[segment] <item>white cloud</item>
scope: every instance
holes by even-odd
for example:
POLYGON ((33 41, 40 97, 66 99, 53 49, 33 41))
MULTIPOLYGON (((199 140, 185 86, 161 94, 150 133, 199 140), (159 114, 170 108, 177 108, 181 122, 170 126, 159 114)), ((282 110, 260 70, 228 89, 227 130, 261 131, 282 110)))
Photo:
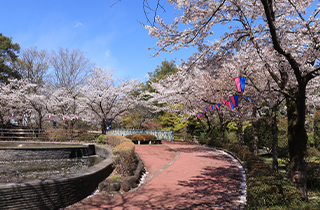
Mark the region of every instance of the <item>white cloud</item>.
POLYGON ((111 51, 109 50, 107 50, 105 54, 107 58, 108 57, 111 55, 111 51))
POLYGON ((74 26, 74 28, 75 28, 79 27, 83 25, 81 22, 77 22, 74 26))

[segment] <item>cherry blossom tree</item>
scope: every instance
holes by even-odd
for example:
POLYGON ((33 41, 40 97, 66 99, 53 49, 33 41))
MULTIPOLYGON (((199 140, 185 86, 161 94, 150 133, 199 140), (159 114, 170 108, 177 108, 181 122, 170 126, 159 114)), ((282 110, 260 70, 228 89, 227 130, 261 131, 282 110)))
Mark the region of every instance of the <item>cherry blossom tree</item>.
POLYGON ((31 127, 35 127, 32 125, 34 124, 40 133, 43 128, 43 122, 48 113, 47 108, 48 98, 46 94, 47 90, 46 88, 42 87, 38 87, 38 85, 31 83, 27 80, 24 86, 29 86, 29 88, 25 89, 20 89, 20 100, 24 102, 25 112, 23 116, 23 118, 27 120, 27 126, 31 127))
POLYGON ((147 94, 150 96, 149 101, 151 108, 156 112, 163 111, 174 112, 178 114, 186 120, 192 117, 196 117, 197 121, 201 124, 203 131, 210 135, 214 129, 214 125, 215 117, 219 117, 220 125, 221 138, 223 138, 225 128, 229 121, 225 119, 230 117, 229 112, 225 107, 221 107, 221 111, 218 111, 215 106, 213 110, 208 107, 211 105, 215 105, 221 102, 220 99, 226 95, 230 94, 231 87, 228 93, 228 88, 224 89, 221 87, 228 87, 228 80, 224 81, 216 79, 214 75, 207 72, 190 72, 180 71, 175 74, 150 84, 155 91, 147 94), (203 110, 207 107, 208 113, 203 110), (164 106, 159 106, 156 104, 164 104, 164 106), (196 115, 203 114, 200 118, 196 115), (222 112, 223 109, 226 113, 222 112), (157 106, 151 106, 155 104, 157 106))
POLYGON ((320 7, 314 0, 286 0, 282 1, 270 0, 220 0, 206 1, 168 0, 168 2, 181 12, 174 20, 172 24, 166 24, 163 19, 157 18, 157 26, 146 26, 150 35, 158 38, 159 52, 168 52, 185 47, 194 46, 200 51, 183 64, 186 69, 195 68, 206 70, 216 70, 224 63, 232 60, 235 55, 250 51, 256 53, 259 59, 254 61, 263 63, 264 68, 258 70, 267 72, 277 85, 276 90, 286 98, 288 125, 288 137, 290 160, 289 178, 300 190, 305 198, 307 198, 306 187, 306 164, 304 158, 306 153, 307 137, 305 126, 305 119, 307 88, 308 83, 319 75, 319 52, 320 42, 319 33, 320 29, 319 18, 320 7), (218 26, 225 28, 226 33, 217 40, 211 38, 218 26))
POLYGON ((127 80, 122 79, 118 79, 112 76, 113 70, 106 71, 106 69, 97 68, 93 68, 89 75, 87 79, 87 84, 82 90, 83 95, 85 99, 86 106, 88 107, 87 111, 90 111, 91 121, 95 123, 101 123, 101 129, 103 134, 106 134, 107 129, 107 125, 109 122, 114 120, 122 114, 127 111, 134 108, 134 107, 138 102, 137 98, 133 96, 133 92, 135 91, 139 84, 137 79, 127 80))
POLYGON ((59 88, 57 89, 53 89, 50 95, 47 99, 47 103, 46 107, 48 112, 48 119, 50 119, 64 127, 65 129, 69 129, 70 133, 70 138, 73 139, 73 131, 74 125, 78 122, 76 121, 82 120, 86 121, 90 118, 87 110, 88 108, 85 102, 85 98, 81 92, 75 91, 68 88, 59 88))
POLYGON ((19 80, 15 79, 13 80, 9 79, 7 84, 1 84, 0 87, 0 123, 2 128, 10 122, 11 120, 20 121, 30 115, 30 105, 26 101, 28 91, 36 85, 30 83, 25 79, 19 80))

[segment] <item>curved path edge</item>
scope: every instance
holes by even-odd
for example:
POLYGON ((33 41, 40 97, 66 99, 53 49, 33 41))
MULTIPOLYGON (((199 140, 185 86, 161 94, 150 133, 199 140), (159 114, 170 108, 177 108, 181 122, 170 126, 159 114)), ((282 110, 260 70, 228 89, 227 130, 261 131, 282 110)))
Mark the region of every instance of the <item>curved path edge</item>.
POLYGON ((238 169, 239 167, 239 172, 242 180, 239 188, 242 190, 242 194, 241 195, 237 201, 238 202, 240 203, 243 208, 245 207, 247 199, 246 200, 247 192, 246 175, 246 171, 241 160, 236 156, 232 153, 228 151, 222 149, 214 148, 214 149, 218 150, 227 155, 231 157, 236 164, 237 162, 238 169))

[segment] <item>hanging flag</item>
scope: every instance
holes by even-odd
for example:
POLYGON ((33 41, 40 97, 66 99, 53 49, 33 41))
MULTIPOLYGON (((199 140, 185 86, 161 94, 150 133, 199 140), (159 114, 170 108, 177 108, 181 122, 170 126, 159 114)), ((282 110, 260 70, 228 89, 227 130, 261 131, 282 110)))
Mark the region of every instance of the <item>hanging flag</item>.
POLYGON ((201 114, 202 118, 204 116, 202 112, 201 114))
POLYGON ((238 95, 234 95, 235 105, 235 107, 238 107, 238 100, 239 96, 238 95))
POLYGON ((208 109, 206 108, 203 110, 207 113, 208 113, 208 109))
POLYGON ((210 105, 209 108, 213 111, 214 106, 212 105, 210 105))
POLYGON ((230 101, 228 101, 224 104, 226 105, 231 109, 232 109, 230 105, 230 101))
POLYGON ((233 95, 235 96, 230 96, 230 100, 232 103, 234 107, 238 107, 238 95, 233 95))
POLYGON ((244 98, 250 101, 252 101, 254 100, 245 96, 243 96, 244 98))
POLYGON ((202 115, 198 114, 198 118, 201 118, 201 116, 202 115))
POLYGON ((215 106, 219 111, 220 109, 220 104, 216 104, 215 106))
POLYGON ((234 106, 230 100, 229 98, 228 102, 229 100, 229 107, 231 107, 231 109, 234 109, 234 106))
POLYGON ((222 104, 226 104, 227 100, 225 99, 221 99, 221 101, 224 103, 222 104))
POLYGON ((231 101, 229 99, 226 103, 227 107, 228 106, 232 111, 234 107, 231 101))
POLYGON ((238 91, 239 93, 243 93, 244 92, 245 82, 245 77, 236 77, 238 78, 234 78, 235 83, 238 91))
POLYGON ((230 96, 229 99, 233 106, 236 107, 235 102, 234 96, 230 96))

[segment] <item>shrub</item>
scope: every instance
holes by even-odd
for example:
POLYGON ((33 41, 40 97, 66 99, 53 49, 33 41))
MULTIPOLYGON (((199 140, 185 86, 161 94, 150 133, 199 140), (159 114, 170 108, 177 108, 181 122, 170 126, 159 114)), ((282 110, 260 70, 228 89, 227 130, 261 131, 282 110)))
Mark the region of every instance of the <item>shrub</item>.
POLYGON ((288 133, 287 135, 288 127, 288 123, 286 119, 278 119, 278 124, 277 122, 278 128, 278 132, 279 130, 278 137, 278 144, 279 148, 284 148, 288 147, 288 133))
POLYGON ((287 209, 292 205, 302 205, 301 195, 297 188, 293 186, 291 182, 285 179, 281 176, 273 172, 271 168, 266 164, 257 156, 253 155, 253 153, 249 151, 248 147, 240 145, 232 144, 226 144, 225 148, 234 153, 238 157, 245 162, 248 169, 247 178, 247 209, 264 209, 272 207, 278 207, 281 209, 287 209))
POLYGON ((314 118, 314 145, 318 150, 320 147, 320 110, 319 110, 315 113, 314 118))
POLYGON ((308 146, 312 146, 313 148, 314 144, 314 133, 307 133, 308 139, 307 144, 308 146))
POLYGON ((113 157, 115 170, 121 175, 126 176, 130 176, 131 174, 130 173, 135 161, 135 146, 133 142, 125 137, 117 135, 106 135, 102 137, 100 138, 102 138, 101 142, 111 147, 113 152, 113 157))
POLYGON ((238 142, 238 137, 236 132, 234 131, 228 131, 230 132, 225 132, 225 139, 227 142, 231 142, 234 143, 238 142))
POLYGON ((133 142, 129 140, 131 142, 125 141, 113 148, 114 158, 114 164, 117 171, 119 173, 122 175, 126 176, 130 176, 131 169, 135 159, 134 157, 135 155, 135 146, 133 142))
MULTIPOLYGON (((268 126, 267 121, 263 120, 259 120, 255 123, 256 125, 257 133, 258 139, 259 137, 258 146, 260 148, 264 148, 262 147, 271 148, 272 146, 272 133, 271 128, 272 127, 268 126)), ((251 124, 250 126, 246 126, 244 130, 244 143, 249 147, 250 151, 254 151, 253 144, 254 146, 254 142, 253 129, 251 124)))
POLYGON ((206 138, 199 138, 198 141, 198 143, 202 145, 206 145, 208 143, 208 139, 206 138))
POLYGON ((211 138, 207 140, 207 144, 208 146, 217 147, 222 147, 223 145, 219 139, 215 139, 211 138))
POLYGON ((301 203, 301 195, 297 188, 293 186, 291 182, 284 180, 281 176, 272 175, 270 176, 263 176, 255 177, 251 176, 247 181, 247 187, 248 191, 247 198, 248 201, 247 206, 249 210, 256 207, 268 207, 282 205, 291 205, 301 203))
POLYGON ((320 158, 320 151, 314 147, 307 147, 307 157, 315 157, 320 158))
POLYGON ((100 135, 97 139, 97 144, 105 144, 105 142, 103 142, 103 137, 104 139, 105 135, 100 135))
POLYGON ((136 134, 132 135, 127 135, 126 138, 133 140, 153 140, 157 139, 156 136, 147 134, 136 134))
POLYGON ((102 139, 102 143, 109 145, 111 147, 115 147, 120 144, 121 144, 121 139, 126 138, 122 136, 112 135, 105 135, 102 139))
POLYGON ((320 189, 320 151, 318 150, 314 147, 308 147, 307 150, 307 179, 308 177, 307 183, 308 189, 313 189, 315 190, 320 189))

